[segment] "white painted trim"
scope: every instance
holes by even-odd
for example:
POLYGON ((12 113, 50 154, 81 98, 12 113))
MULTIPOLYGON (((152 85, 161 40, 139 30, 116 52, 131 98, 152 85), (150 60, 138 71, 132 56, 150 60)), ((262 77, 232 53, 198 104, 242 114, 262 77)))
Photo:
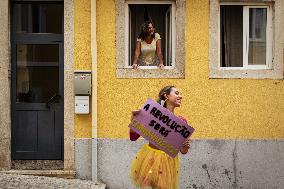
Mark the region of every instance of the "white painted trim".
POLYGON ((274 35, 273 28, 273 20, 272 7, 270 6, 267 10, 267 20, 266 37, 266 53, 267 51, 266 58, 267 66, 271 69, 273 68, 272 57, 274 53, 273 48, 273 40, 272 40, 274 35))
POLYGON ((261 65, 250 65, 246 67, 220 67, 220 70, 264 70, 271 69, 267 66, 261 65))
POLYGON ((92 117, 92 166, 91 171, 92 169, 92 180, 96 182, 98 181, 98 168, 97 151, 98 147, 96 138, 98 137, 97 133, 98 129, 98 122, 97 117, 98 119, 97 99, 97 88, 98 90, 97 83, 97 48, 96 27, 96 0, 91 0, 91 44, 92 64, 92 107, 91 111, 92 117))
POLYGON ((249 8, 245 6, 243 8, 243 69, 246 69, 248 66, 248 62, 249 46, 249 8))
POLYGON ((244 9, 246 12, 246 16, 243 18, 246 18, 247 22, 246 30, 247 50, 246 54, 247 58, 243 60, 247 63, 243 66, 248 69, 271 69, 272 61, 270 57, 271 57, 271 48, 269 48, 271 45, 271 41, 270 39, 273 33, 272 32, 270 26, 272 19, 272 17, 270 13, 270 6, 259 6, 253 5, 255 6, 245 6, 244 9), (249 35, 249 9, 251 8, 262 8, 267 10, 267 17, 266 36, 266 65, 249 65, 248 62, 249 42, 250 44, 249 35))
POLYGON ((171 30, 172 30, 171 34, 172 54, 172 64, 171 64, 174 69, 176 62, 176 45, 177 41, 176 36, 176 15, 177 17, 176 12, 176 8, 177 8, 175 3, 172 3, 171 9, 172 7, 171 16, 172 21, 171 24, 171 30))

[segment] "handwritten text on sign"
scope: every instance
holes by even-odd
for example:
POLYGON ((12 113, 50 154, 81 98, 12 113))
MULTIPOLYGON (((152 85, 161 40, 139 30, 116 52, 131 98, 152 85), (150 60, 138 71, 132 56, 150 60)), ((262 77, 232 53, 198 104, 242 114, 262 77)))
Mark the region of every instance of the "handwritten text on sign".
POLYGON ((172 157, 175 157, 178 153, 182 145, 186 138, 190 137, 194 130, 194 129, 181 119, 162 106, 156 102, 150 99, 148 99, 141 109, 140 113, 134 116, 129 126, 130 128, 152 143, 158 148, 164 151, 172 157))

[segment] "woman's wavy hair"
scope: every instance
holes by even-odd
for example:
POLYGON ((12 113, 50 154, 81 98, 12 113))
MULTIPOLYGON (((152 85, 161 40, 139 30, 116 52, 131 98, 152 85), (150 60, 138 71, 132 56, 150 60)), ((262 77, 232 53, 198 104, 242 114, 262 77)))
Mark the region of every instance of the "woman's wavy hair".
MULTIPOLYGON (((147 20, 149 21, 144 22, 141 27, 141 31, 138 37, 138 38, 143 40, 144 42, 147 36, 147 29, 150 23, 151 25, 152 23, 153 28, 154 26, 154 25, 152 21, 151 20, 147 20)), ((150 36, 153 38, 155 38, 155 28, 154 31, 152 35, 150 36)))
POLYGON ((172 90, 172 88, 176 87, 174 86, 166 86, 162 88, 159 93, 158 96, 158 97, 157 101, 160 105, 162 101, 165 101, 165 104, 164 102, 163 106, 166 107, 166 100, 165 96, 166 95, 164 94, 169 95, 172 90))
MULTIPOLYGON (((145 9, 144 12, 144 22, 141 27, 141 31, 138 37, 138 38, 143 40, 144 42, 147 36, 147 29, 149 25, 149 24, 153 24, 152 25, 154 28, 154 24, 148 12, 147 7, 143 8, 145 9)), ((152 35, 150 36, 153 38, 155 38, 155 28, 154 31, 152 35)))

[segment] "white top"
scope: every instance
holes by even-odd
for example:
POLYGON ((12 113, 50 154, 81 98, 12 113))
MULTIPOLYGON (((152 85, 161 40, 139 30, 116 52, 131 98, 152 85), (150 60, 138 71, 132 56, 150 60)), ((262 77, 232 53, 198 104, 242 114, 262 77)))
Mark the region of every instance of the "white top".
POLYGON ((158 59, 157 55, 156 54, 156 42, 160 39, 161 39, 159 34, 157 33, 155 33, 155 38, 153 39, 151 44, 149 44, 145 41, 141 39, 138 38, 137 41, 141 42, 141 52, 139 58, 139 64, 143 66, 144 65, 150 66, 151 65, 157 65, 158 59))

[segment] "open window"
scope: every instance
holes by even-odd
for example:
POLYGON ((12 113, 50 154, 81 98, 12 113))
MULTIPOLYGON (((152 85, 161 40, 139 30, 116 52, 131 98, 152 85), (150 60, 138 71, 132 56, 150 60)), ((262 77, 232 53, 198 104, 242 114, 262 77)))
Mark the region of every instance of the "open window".
MULTIPOLYGON (((175 20, 173 16, 175 13, 175 4, 172 2, 153 2, 153 4, 143 4, 141 1, 139 5, 136 1, 127 1, 127 8, 128 18, 126 21, 126 28, 128 28, 129 36, 127 40, 126 47, 128 52, 126 58, 126 63, 129 68, 132 64, 134 55, 136 41, 141 31, 141 26, 144 21, 144 17, 145 11, 146 9, 154 24, 155 30, 160 36, 161 38, 161 47, 163 58, 163 62, 166 67, 170 68, 174 65, 175 57, 174 51, 175 47, 175 36, 174 38, 175 28, 172 26, 175 26, 175 20)), ((144 66, 148 69, 157 69, 157 66, 144 66)))
MULTIPOLYGON (((185 56, 185 41, 186 9, 186 0, 115 0, 116 4, 116 74, 117 78, 184 78, 185 56), (139 69, 133 71, 132 67, 136 43, 138 37, 141 31, 141 27, 144 22, 144 15, 145 9, 146 9, 153 22, 156 32, 160 35, 155 38, 156 42, 160 38, 164 69, 159 69, 156 62, 149 64, 141 64, 139 69)), ((152 55, 155 54, 156 49, 151 49, 152 55)), ((151 56, 152 61, 155 56, 151 56)))

